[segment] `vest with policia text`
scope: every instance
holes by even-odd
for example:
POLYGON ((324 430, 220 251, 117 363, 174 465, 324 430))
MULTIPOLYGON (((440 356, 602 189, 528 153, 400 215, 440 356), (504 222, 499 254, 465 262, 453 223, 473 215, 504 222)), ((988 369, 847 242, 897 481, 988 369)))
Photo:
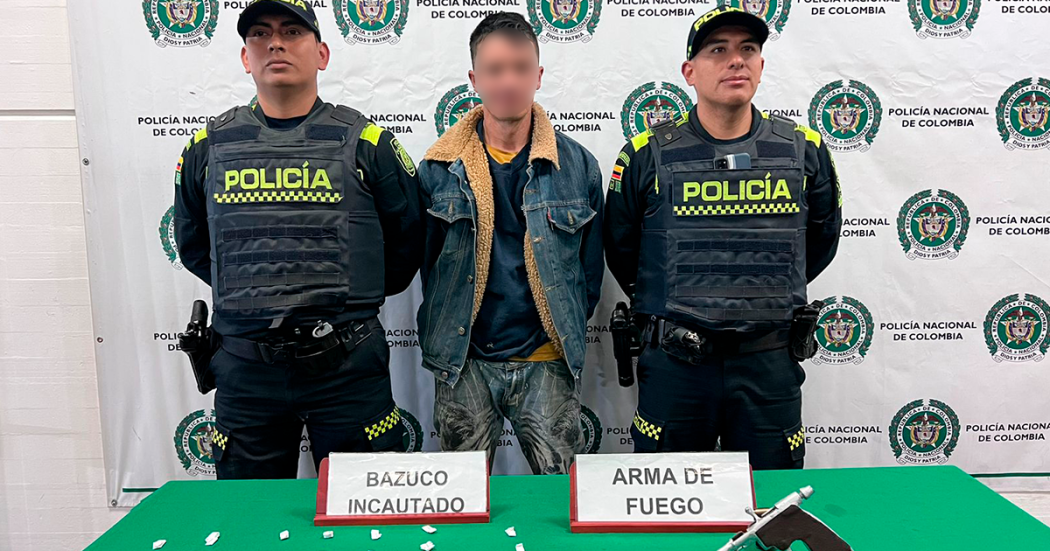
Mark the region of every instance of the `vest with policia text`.
POLYGON ((307 308, 381 303, 384 295, 384 263, 382 234, 373 198, 366 189, 356 163, 357 143, 370 121, 354 109, 323 104, 293 130, 272 130, 259 121, 247 106, 234 108, 208 124, 208 217, 211 242, 213 304, 216 312, 228 319, 277 319, 307 308))
POLYGON ((637 145, 648 138, 657 169, 657 204, 647 214, 643 222, 635 305, 637 313, 657 316, 715 331, 725 330, 745 332, 789 328, 794 309, 806 304, 805 235, 808 207, 806 202, 804 169, 806 137, 789 119, 763 117, 756 132, 744 141, 728 145, 709 143, 682 129, 686 117, 654 127, 650 134, 635 138, 637 145), (717 168, 728 154, 749 153, 751 169, 717 168))

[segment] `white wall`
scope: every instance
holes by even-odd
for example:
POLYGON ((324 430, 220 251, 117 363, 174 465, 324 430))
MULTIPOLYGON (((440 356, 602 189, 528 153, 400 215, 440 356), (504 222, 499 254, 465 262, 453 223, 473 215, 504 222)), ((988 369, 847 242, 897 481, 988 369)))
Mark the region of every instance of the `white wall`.
POLYGON ((0 20, 5 30, 4 52, 0 57, 0 550, 42 550, 81 549, 123 516, 123 511, 109 511, 106 502, 85 248, 84 219, 76 135, 67 19, 64 0, 0 0, 0 20))
MULTIPOLYGON (((5 47, 0 60, 0 550, 42 550, 81 549, 123 516, 123 512, 110 510, 106 503, 83 221, 83 205, 80 187, 67 20, 64 0, 0 0, 0 21, 4 21, 5 47)), ((1005 494, 1045 522, 1050 521, 1050 494, 1005 494)))

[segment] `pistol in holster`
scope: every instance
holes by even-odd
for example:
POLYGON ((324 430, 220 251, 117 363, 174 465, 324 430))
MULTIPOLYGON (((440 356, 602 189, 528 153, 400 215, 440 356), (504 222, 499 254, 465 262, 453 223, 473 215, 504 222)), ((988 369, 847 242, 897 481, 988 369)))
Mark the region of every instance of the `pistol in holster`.
POLYGON ((818 345, 815 334, 821 310, 826 306, 824 302, 817 300, 795 310, 791 325, 789 352, 792 359, 799 362, 812 358, 816 353, 818 345))
POLYGON ((208 305, 202 300, 196 300, 193 304, 190 321, 185 332, 177 334, 180 348, 189 358, 198 390, 202 394, 206 394, 215 388, 215 377, 210 365, 212 358, 219 347, 219 338, 208 325, 208 305))
POLYGON ((619 384, 624 387, 631 387, 634 383, 634 367, 642 351, 641 330, 635 322, 633 314, 625 302, 618 302, 612 312, 610 323, 610 329, 613 339, 613 350, 617 365, 619 384))

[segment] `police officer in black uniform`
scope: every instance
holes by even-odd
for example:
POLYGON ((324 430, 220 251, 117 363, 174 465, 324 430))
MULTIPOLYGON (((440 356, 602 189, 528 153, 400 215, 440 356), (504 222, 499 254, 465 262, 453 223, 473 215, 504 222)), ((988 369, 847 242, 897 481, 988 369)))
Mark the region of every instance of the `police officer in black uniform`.
POLYGON ((304 425, 308 428, 315 464, 332 452, 403 451, 403 431, 391 391, 387 340, 377 315, 384 298, 407 289, 422 260, 422 234, 415 164, 394 137, 351 108, 322 102, 317 96, 317 72, 326 68, 331 53, 320 37, 316 16, 309 1, 254 0, 242 12, 236 28, 245 42, 241 60, 257 84, 257 104, 229 109, 196 134, 183 153, 175 179, 176 238, 183 264, 213 289, 213 349, 193 362, 203 391, 215 385, 216 430, 213 445, 219 479, 295 478, 304 425))
POLYGON ((819 134, 787 119, 762 113, 751 105, 763 69, 762 48, 769 34, 765 21, 738 8, 719 6, 698 18, 689 32, 683 76, 697 91, 697 107, 632 139, 620 152, 607 196, 605 226, 608 268, 629 296, 641 331, 642 352, 638 360, 639 404, 631 430, 636 452, 678 451, 747 450, 754 469, 802 468, 805 449, 801 413, 801 386, 806 376, 798 362, 813 354, 814 305, 807 306, 806 286, 831 263, 836 251, 841 220, 839 186, 832 159, 819 134))

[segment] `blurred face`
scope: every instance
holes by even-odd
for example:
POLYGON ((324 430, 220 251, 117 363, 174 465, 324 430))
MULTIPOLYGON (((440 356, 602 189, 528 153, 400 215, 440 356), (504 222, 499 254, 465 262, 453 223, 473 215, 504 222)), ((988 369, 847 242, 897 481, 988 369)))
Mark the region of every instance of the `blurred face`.
POLYGON ((738 108, 744 105, 749 105, 756 92, 764 66, 760 45, 750 32, 743 27, 727 26, 717 30, 710 35, 693 58, 683 63, 682 72, 686 80, 696 91, 698 99, 716 107, 738 108))
POLYGON ((487 116, 500 120, 521 120, 531 112, 536 92, 540 88, 543 71, 534 44, 526 38, 502 33, 494 33, 487 36, 477 44, 473 70, 469 74, 471 82, 481 99, 487 116))
POLYGON ((318 71, 326 69, 331 55, 326 44, 317 41, 316 35, 296 18, 282 15, 262 15, 249 28, 242 51, 242 62, 247 73, 252 75, 259 88, 302 87, 316 82, 318 71))

